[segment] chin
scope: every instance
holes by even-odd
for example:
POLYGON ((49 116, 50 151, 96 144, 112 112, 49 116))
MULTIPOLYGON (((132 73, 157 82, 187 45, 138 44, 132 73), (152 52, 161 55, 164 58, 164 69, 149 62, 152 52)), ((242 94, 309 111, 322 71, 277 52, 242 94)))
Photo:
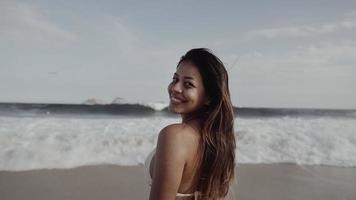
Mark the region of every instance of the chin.
POLYGON ((179 109, 177 109, 177 107, 175 105, 169 104, 168 109, 169 111, 176 114, 180 114, 179 109))
POLYGON ((173 113, 178 114, 186 114, 194 112, 194 109, 191 108, 186 105, 182 104, 174 104, 170 103, 168 107, 168 110, 173 113))
POLYGON ((181 114, 185 113, 185 108, 181 105, 174 104, 170 103, 168 109, 170 112, 177 114, 181 114))

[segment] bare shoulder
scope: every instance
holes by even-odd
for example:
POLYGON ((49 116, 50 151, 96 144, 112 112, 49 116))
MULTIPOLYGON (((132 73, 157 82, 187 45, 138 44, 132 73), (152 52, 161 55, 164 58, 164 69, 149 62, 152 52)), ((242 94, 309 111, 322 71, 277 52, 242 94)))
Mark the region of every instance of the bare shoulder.
POLYGON ((185 153, 189 153, 192 146, 196 146, 199 141, 197 130, 196 130, 192 127, 186 124, 180 123, 175 123, 177 124, 172 124, 165 127, 160 131, 158 139, 158 148, 160 144, 165 146, 169 146, 174 149, 183 153, 182 151, 184 150, 188 151, 186 152, 185 153))
POLYGON ((179 141, 177 142, 182 142, 185 140, 190 140, 192 136, 193 137, 196 137, 198 133, 196 129, 195 130, 192 126, 182 123, 178 123, 174 124, 171 124, 163 128, 158 136, 170 139, 176 139, 179 141))
POLYGON ((187 142, 187 136, 191 130, 190 127, 183 124, 173 124, 165 127, 161 130, 158 137, 157 146, 155 157, 152 184, 150 195, 150 199, 174 199, 182 181, 183 174, 184 170, 188 163, 189 157, 191 151, 187 142))
POLYGON ((165 133, 174 134, 172 135, 178 134, 178 135, 183 137, 190 133, 195 132, 196 130, 190 126, 186 124, 182 123, 174 123, 176 124, 171 124, 165 127, 161 130, 161 133, 165 133))

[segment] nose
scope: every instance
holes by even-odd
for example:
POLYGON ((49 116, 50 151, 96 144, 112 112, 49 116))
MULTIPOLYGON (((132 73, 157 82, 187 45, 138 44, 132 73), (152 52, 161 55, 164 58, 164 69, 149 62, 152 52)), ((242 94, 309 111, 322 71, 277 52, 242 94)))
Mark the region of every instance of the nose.
POLYGON ((180 83, 179 82, 175 82, 174 84, 174 81, 171 85, 171 91, 175 93, 182 93, 182 88, 180 83))

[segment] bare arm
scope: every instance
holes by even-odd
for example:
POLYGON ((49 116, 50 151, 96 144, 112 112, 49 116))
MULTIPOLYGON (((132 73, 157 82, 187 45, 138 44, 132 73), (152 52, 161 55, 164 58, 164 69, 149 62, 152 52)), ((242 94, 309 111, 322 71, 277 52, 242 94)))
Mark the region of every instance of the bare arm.
POLYGON ((181 181, 184 168, 186 162, 187 154, 187 150, 184 143, 182 136, 181 128, 177 125, 170 125, 163 129, 160 133, 158 138, 157 145, 155 163, 155 167, 153 173, 153 177, 150 195, 150 200, 172 200, 176 199, 176 195, 181 181))

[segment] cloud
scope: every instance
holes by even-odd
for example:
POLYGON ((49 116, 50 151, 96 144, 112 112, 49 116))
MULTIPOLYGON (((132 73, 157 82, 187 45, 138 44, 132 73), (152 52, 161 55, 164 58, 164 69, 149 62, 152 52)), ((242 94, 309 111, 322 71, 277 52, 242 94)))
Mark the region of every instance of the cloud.
POLYGON ((59 26, 54 22, 48 19, 44 12, 41 8, 31 4, 22 3, 14 1, 6 1, 1 3, 0 10, 1 15, 0 22, 0 29, 1 27, 0 35, 2 40, 16 40, 21 39, 28 40, 49 38, 54 39, 59 39, 72 41, 76 39, 77 36, 73 33, 59 26))
POLYGON ((344 15, 346 16, 352 17, 356 16, 356 9, 355 11, 349 12, 344 15))
POLYGON ((112 47, 122 53, 127 53, 139 47, 140 39, 136 32, 134 31, 126 21, 118 16, 113 16, 102 13, 98 13, 92 23, 87 25, 87 27, 83 26, 82 29, 88 32, 90 38, 85 38, 85 40, 99 40, 103 42, 101 43, 106 43, 107 45, 112 47))
POLYGON ((342 21, 313 26, 304 25, 304 26, 287 27, 277 28, 262 29, 249 31, 246 34, 247 38, 267 38, 271 39, 285 37, 300 37, 313 36, 332 33, 334 32, 355 29, 356 27, 356 21, 350 20, 344 20, 342 21))
POLYGON ((356 40, 352 41, 345 41, 337 43, 327 43, 316 45, 305 45, 282 53, 258 51, 242 54, 236 68, 231 71, 230 77, 232 87, 236 87, 232 94, 237 96, 240 101, 249 105, 259 105, 263 102, 264 105, 280 107, 288 107, 292 106, 303 107, 346 108, 355 108, 355 103, 356 97, 355 92, 356 69, 355 65, 356 61, 354 54, 356 51, 356 40))
POLYGON ((261 74, 275 72, 282 72, 291 77, 303 77, 307 72, 309 76, 346 77, 354 76, 356 73, 355 65, 356 61, 354 54, 356 51, 356 41, 344 41, 337 43, 322 43, 318 45, 308 45, 299 47, 282 53, 270 52, 253 52, 244 54, 240 57, 237 70, 241 70, 238 73, 246 72, 257 73, 261 74))

